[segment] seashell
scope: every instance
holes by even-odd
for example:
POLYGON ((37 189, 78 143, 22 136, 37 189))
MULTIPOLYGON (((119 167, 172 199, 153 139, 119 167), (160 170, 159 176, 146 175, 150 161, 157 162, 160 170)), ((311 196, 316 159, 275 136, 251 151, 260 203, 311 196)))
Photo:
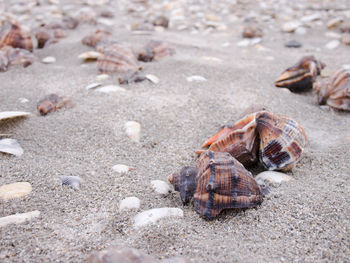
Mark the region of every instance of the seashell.
POLYGON ((53 36, 52 31, 43 26, 35 30, 34 35, 37 40, 37 46, 39 49, 44 48, 46 44, 49 40, 53 38, 53 36))
MULTIPOLYGON (((244 165, 247 166, 254 164, 258 160, 258 156, 259 140, 256 128, 256 113, 246 116, 238 121, 232 126, 226 126, 217 134, 206 141, 202 147, 206 147, 209 146, 209 151, 220 152, 228 152, 235 158, 244 165)), ((203 151, 197 151, 197 153, 201 153, 203 151)))
POLYGON ((103 29, 97 29, 95 32, 87 36, 82 39, 82 44, 93 47, 95 47, 98 43, 99 42, 103 40, 111 37, 112 35, 110 31, 103 29))
POLYGON ((60 28, 58 29, 53 30, 53 36, 56 38, 63 38, 67 37, 68 34, 66 30, 60 28))
POLYGON ((86 90, 94 89, 102 85, 102 83, 93 83, 89 84, 86 88, 86 90))
POLYGON ((116 164, 118 165, 115 165, 111 168, 116 172, 122 174, 129 172, 127 171, 132 171, 136 169, 134 167, 130 167, 126 165, 120 164, 116 164))
POLYGON ((338 40, 333 40, 329 42, 324 46, 328 49, 331 50, 332 50, 336 49, 340 44, 341 42, 338 40))
POLYGON ((157 84, 161 81, 160 80, 157 76, 151 74, 147 74, 146 76, 145 74, 145 78, 152 82, 152 83, 157 84))
POLYGON ((33 45, 32 40, 30 34, 30 32, 22 27, 21 29, 20 25, 16 22, 5 21, 7 22, 1 27, 0 34, 0 48, 4 46, 10 46, 14 48, 18 48, 25 49, 32 51, 33 49, 33 45))
POLYGON ((306 56, 301 59, 298 63, 284 71, 280 77, 276 80, 275 85, 277 87, 287 88, 293 92, 301 92, 306 91, 312 89, 313 84, 316 80, 316 76, 320 74, 321 70, 326 66, 323 62, 317 60, 312 56, 306 56))
POLYGON ((185 79, 189 82, 206 82, 207 80, 206 78, 198 75, 192 75, 194 76, 190 76, 185 79))
POLYGON ((92 61, 96 60, 103 55, 102 53, 94 51, 86 51, 88 52, 81 53, 78 57, 78 58, 83 60, 86 61, 92 61))
POLYGON ((40 114, 44 116, 45 115, 49 113, 54 112, 58 109, 65 107, 69 107, 73 106, 73 105, 70 99, 65 97, 59 96, 56 94, 50 94, 46 96, 43 99, 38 102, 37 107, 38 110, 40 114))
POLYGON ((1 139, 0 142, 0 152, 10 154, 17 156, 21 156, 22 155, 24 151, 23 150, 17 141, 13 139, 1 139))
POLYGON ((0 186, 0 198, 5 201, 12 199, 19 198, 27 195, 32 191, 32 187, 30 183, 26 182, 15 182, 17 183, 13 183, 0 186))
POLYGON ((7 71, 8 67, 8 60, 6 54, 0 50, 0 72, 3 72, 7 71))
POLYGON ((56 62, 56 58, 52 56, 48 56, 42 59, 42 63, 47 64, 52 64, 56 62))
POLYGON ((146 78, 146 77, 143 73, 138 70, 139 71, 129 70, 122 76, 123 77, 118 78, 119 83, 122 84, 127 84, 135 82, 141 82, 145 80, 146 78))
POLYGON ((23 67, 26 67, 32 64, 36 59, 35 55, 34 55, 29 51, 24 49, 8 47, 5 47, 1 50, 5 53, 8 60, 8 65, 10 66, 19 65, 23 65, 23 67))
POLYGON ((266 183, 272 186, 278 187, 276 186, 278 186, 284 182, 287 182, 293 179, 292 177, 287 175, 283 173, 272 171, 264 171, 266 172, 259 173, 255 178, 256 182, 261 185, 263 185, 266 183))
POLYGON ((150 62, 154 60, 158 60, 166 56, 170 56, 175 54, 176 53, 174 48, 167 43, 161 41, 157 41, 151 40, 138 52, 138 60, 145 62, 150 62))
POLYGON ((155 18, 152 22, 153 25, 156 26, 160 26, 166 28, 168 28, 169 23, 169 19, 167 17, 163 16, 159 16, 155 18))
POLYGON ((22 223, 28 220, 30 220, 39 216, 40 215, 40 211, 36 210, 35 211, 24 213, 16 214, 0 218, 0 227, 4 227, 10 224, 17 224, 22 223))
POLYGON ((167 195, 170 191, 171 190, 168 184, 165 182, 161 180, 152 180, 151 183, 153 190, 157 193, 161 195, 167 195))
POLYGON ((127 121, 124 126, 126 134, 132 141, 136 142, 140 142, 140 138, 141 126, 138 122, 132 121, 127 121))
POLYGON ((343 22, 340 26, 340 31, 343 33, 350 33, 350 21, 346 21, 348 22, 343 22))
POLYGON ((80 177, 76 176, 64 176, 66 177, 62 177, 61 180, 62 185, 66 185, 71 186, 76 189, 79 189, 80 187, 80 183, 81 185, 82 179, 80 177))
POLYGON ((107 10, 103 10, 100 12, 100 16, 102 17, 109 18, 113 18, 114 16, 114 12, 113 12, 110 10, 109 10, 105 9, 107 10))
POLYGON ((147 210, 138 214, 134 217, 134 228, 138 228, 154 223, 163 218, 170 217, 183 217, 183 214, 184 215, 182 210, 178 208, 171 208, 166 207, 162 208, 158 208, 147 210))
POLYGON ((301 43, 295 40, 291 40, 285 43, 285 47, 290 48, 299 48, 303 45, 301 43))
MULTIPOLYGON (((261 204, 263 200, 263 195, 261 189, 252 176, 251 173, 246 170, 243 165, 234 158, 228 152, 217 152, 207 151, 202 153, 197 162, 197 166, 198 172, 195 179, 195 188, 192 180, 187 180, 186 176, 177 178, 174 176, 171 181, 178 186, 174 188, 180 189, 180 193, 185 191, 189 197, 194 190, 194 209, 206 219, 212 219, 219 215, 222 210, 232 208, 250 208, 255 207, 261 204), (187 182, 181 181, 185 178, 187 182)), ((194 170, 192 170, 190 177, 194 175, 194 170)))
POLYGON ((108 47, 104 50, 103 56, 99 57, 97 61, 98 70, 102 73, 111 73, 115 72, 124 73, 128 71, 128 70, 137 71, 139 68, 137 64, 137 60, 133 52, 130 47, 124 44, 115 44, 108 47))
POLYGON ((109 94, 107 93, 118 92, 123 92, 127 90, 123 88, 115 85, 106 85, 108 86, 104 86, 95 90, 97 92, 104 93, 109 94))
POLYGON ((264 167, 269 170, 277 170, 288 171, 292 169, 300 158, 307 142, 307 138, 304 129, 294 120, 286 116, 278 114, 274 114, 267 111, 262 111, 257 113, 256 114, 256 125, 260 140, 259 158, 264 167))
POLYGON ((243 33, 242 34, 243 38, 259 38, 263 37, 263 33, 262 29, 257 26, 252 24, 253 25, 248 25, 243 29, 243 33))
POLYGON ((7 111, 3 112, 0 112, 0 121, 8 119, 18 118, 22 117, 26 117, 30 115, 30 112, 14 111, 7 111))
POLYGON ((119 205, 119 211, 126 210, 135 209, 139 209, 140 207, 140 203, 141 203, 139 198, 135 197, 129 197, 122 200, 119 205))
POLYGON ((336 72, 329 78, 326 78, 315 84, 314 88, 318 96, 318 104, 322 105, 326 104, 336 109, 350 111, 350 70, 341 69, 336 72))

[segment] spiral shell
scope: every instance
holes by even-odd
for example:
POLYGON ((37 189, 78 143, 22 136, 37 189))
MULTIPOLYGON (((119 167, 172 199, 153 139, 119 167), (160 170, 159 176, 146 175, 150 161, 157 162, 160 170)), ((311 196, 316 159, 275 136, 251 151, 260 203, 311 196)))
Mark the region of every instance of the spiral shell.
POLYGON ((170 56, 175 54, 175 49, 172 47, 167 43, 161 41, 157 41, 151 40, 138 52, 138 60, 145 62, 150 62, 154 60, 159 60, 164 57, 166 56, 170 56))
POLYGON ((11 21, 13 22, 7 21, 6 21, 4 25, 1 27, 0 34, 0 48, 6 46, 10 46, 16 48, 26 49, 30 51, 32 51, 33 47, 33 45, 29 30, 27 30, 19 25, 17 22, 11 21))
POLYGON ((321 70, 326 66, 323 62, 319 61, 313 56, 306 56, 301 59, 298 63, 291 67, 285 70, 280 77, 276 81, 274 86, 282 88, 287 88, 293 92, 301 92, 311 90, 316 79, 316 76, 320 74, 321 70))
POLYGON ((115 44, 108 47, 104 51, 103 56, 99 57, 97 61, 98 70, 102 73, 111 73, 115 72, 124 73, 128 71, 128 70, 137 71, 138 67, 136 58, 131 48, 124 44, 115 44))
POLYGON ((329 78, 328 78, 316 83, 314 87, 318 95, 318 103, 321 105, 326 104, 336 109, 350 111, 350 71, 348 70, 341 69, 336 72, 329 78))

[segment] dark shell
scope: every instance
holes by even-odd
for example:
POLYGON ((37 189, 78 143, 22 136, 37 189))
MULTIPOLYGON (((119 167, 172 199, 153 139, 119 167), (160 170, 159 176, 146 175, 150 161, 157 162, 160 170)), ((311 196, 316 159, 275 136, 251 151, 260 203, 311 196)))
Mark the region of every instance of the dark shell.
POLYGON ((128 70, 137 71, 139 68, 137 64, 137 60, 131 48, 124 44, 114 44, 106 48, 105 48, 103 56, 101 56, 97 59, 97 63, 98 69, 101 73, 111 73, 115 72, 124 73, 128 71, 128 70))
POLYGON ((34 35, 37 40, 37 46, 39 49, 44 48, 47 42, 48 41, 53 38, 53 36, 52 31, 43 26, 34 31, 34 35))
POLYGON ((97 47, 95 46, 101 41, 111 37, 112 35, 110 31, 103 29, 97 29, 94 33, 90 34, 82 39, 82 44, 93 47, 97 47))
POLYGON ((160 26, 166 28, 168 28, 169 23, 169 19, 167 17, 163 16, 159 16, 155 18, 152 22, 153 25, 156 26, 160 26))
POLYGON ((278 114, 274 114, 266 111, 256 113, 257 130, 260 138, 260 143, 259 158, 264 167, 269 170, 280 170, 287 171, 292 169, 300 158, 307 143, 307 138, 304 129, 294 120, 286 116, 278 114))
POLYGON ((8 21, 1 27, 0 34, 0 48, 6 46, 10 46, 16 48, 26 49, 32 51, 33 49, 33 45, 31 37, 29 32, 23 28, 21 28, 19 24, 16 22, 12 22, 8 21))
POLYGON ((140 71, 128 70, 122 77, 118 78, 119 83, 122 84, 127 84, 135 82, 141 82, 145 80, 146 79, 145 75, 141 72, 140 71))
POLYGON ((350 33, 350 21, 346 21, 348 22, 343 22, 340 26, 340 31, 343 33, 350 33))
POLYGON ((74 188, 79 189, 81 182, 82 181, 80 177, 76 176, 64 176, 66 177, 62 177, 61 180, 62 185, 70 186, 74 188))
POLYGON ((244 29, 242 34, 243 38, 259 38, 263 37, 263 32, 261 28, 260 28, 256 25, 247 25, 244 29))
POLYGON ((169 182, 174 186, 174 190, 180 192, 180 197, 183 203, 183 204, 187 204, 193 197, 196 187, 197 183, 196 179, 197 175, 197 168, 192 166, 186 166, 181 169, 180 173, 177 173, 173 174, 168 177, 169 182))
POLYGON ((293 92, 301 92, 311 90, 316 79, 317 75, 319 75, 321 71, 326 65, 322 62, 317 60, 312 56, 306 56, 301 59, 297 64, 291 67, 284 71, 280 77, 276 81, 274 86, 282 88, 287 88, 293 92))
POLYGON ((49 113, 54 112, 58 109, 62 108, 63 107, 69 107, 73 106, 73 105, 70 99, 65 97, 58 96, 57 94, 50 94, 46 96, 43 99, 38 102, 37 107, 38 110, 41 115, 45 115, 49 113))
POLYGON ((259 141, 257 132, 256 127, 255 114, 251 114, 238 121, 232 126, 228 126, 223 128, 218 134, 208 139, 202 147, 210 146, 208 150, 216 152, 228 152, 235 158, 244 165, 247 166, 254 164, 257 160, 258 154, 259 141))
POLYGON ((32 64, 36 59, 35 55, 34 55, 29 51, 24 49, 8 47, 4 47, 2 50, 5 54, 7 58, 9 67, 10 66, 19 65, 23 65, 23 67, 26 67, 32 64))
POLYGON ((314 87, 318 95, 318 103, 321 105, 326 104, 336 109, 350 111, 350 71, 342 69, 336 72, 329 78, 324 79, 321 81, 316 83, 314 87))
POLYGON ((138 60, 145 62, 150 62, 154 60, 158 60, 166 56, 170 56, 175 54, 175 49, 172 47, 167 43, 159 41, 154 41, 152 40, 146 44, 138 53, 138 60))
POLYGON ((197 186, 194 195, 194 204, 195 210, 207 219, 214 219, 222 210, 232 208, 250 208, 255 207, 261 204, 263 200, 263 195, 260 190, 260 188, 252 176, 251 173, 246 170, 243 165, 234 158, 229 153, 221 152, 217 152, 207 151, 202 154, 197 162, 198 173, 197 176, 197 186))

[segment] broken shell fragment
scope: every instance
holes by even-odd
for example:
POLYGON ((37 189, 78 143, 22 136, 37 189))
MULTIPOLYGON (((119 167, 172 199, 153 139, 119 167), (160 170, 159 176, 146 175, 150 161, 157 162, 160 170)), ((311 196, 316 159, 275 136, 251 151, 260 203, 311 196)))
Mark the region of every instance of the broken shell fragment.
POLYGON ((316 79, 317 75, 319 75, 322 69, 326 66, 323 62, 316 60, 316 58, 312 56, 306 56, 301 59, 298 63, 284 71, 280 77, 276 81, 274 86, 282 88, 287 88, 293 92, 301 92, 311 90, 316 79))
POLYGON ((350 70, 341 69, 336 72, 330 77, 322 80, 316 83, 314 87, 315 90, 318 95, 318 102, 321 106, 326 104, 335 109, 342 110, 350 111, 350 70))
POLYGON ((10 22, 11 21, 6 21, 2 26, 0 30, 0 48, 6 46, 10 46, 14 48, 18 48, 25 49, 31 51, 33 50, 33 45, 32 40, 30 34, 30 32, 23 27, 21 27, 18 23, 14 21, 10 22))
POLYGON ((0 198, 5 201, 12 199, 19 198, 29 194, 32 190, 32 187, 30 183, 26 182, 15 182, 17 183, 13 183, 0 186, 0 198))
POLYGON ((163 218, 170 217, 183 217, 184 215, 183 211, 178 208, 174 208, 165 207, 161 208, 156 208, 148 210, 145 211, 138 214, 134 217, 134 228, 138 228, 154 223, 163 218))
POLYGON ((153 190, 157 193, 161 195, 166 195, 170 192, 170 188, 168 184, 165 182, 161 180, 152 180, 151 183, 153 190))
POLYGON ((78 58, 83 60, 86 61, 92 61, 96 60, 103 55, 102 53, 94 51, 86 51, 88 52, 81 53, 78 57, 78 58))
POLYGON ((17 140, 11 139, 1 139, 0 142, 0 152, 9 154, 17 156, 21 156, 23 153, 24 152, 17 140))
POLYGON ((15 118, 26 117, 30 115, 30 113, 29 112, 13 111, 6 111, 4 112, 0 112, 0 121, 7 119, 11 119, 15 118))
POLYGON ((133 121, 127 121, 124 126, 126 134, 131 140, 135 142, 139 142, 140 140, 141 125, 137 122, 133 121))
POLYGON ((116 164, 118 165, 115 165, 111 168, 116 172, 122 174, 126 173, 130 171, 135 170, 135 168, 134 167, 130 167, 126 165, 120 164, 116 164))
POLYGON ((37 109, 42 116, 43 114, 43 116, 49 113, 54 112, 58 109, 65 107, 71 107, 73 106, 72 102, 69 98, 65 97, 59 96, 56 94, 50 94, 46 96, 41 100, 39 101, 37 105, 37 109))
POLYGON ((137 60, 132 50, 128 45, 124 44, 115 44, 108 47, 104 50, 104 55, 97 59, 97 64, 99 72, 104 73, 112 73, 116 72, 123 73, 127 72, 128 70, 137 71, 139 68, 137 64, 137 60))
POLYGON ((35 211, 24 213, 20 213, 0 218, 0 227, 2 227, 6 226, 10 224, 15 224, 22 223, 28 220, 30 220, 39 216, 40 215, 40 211, 36 210, 35 211))
POLYGON ((171 56, 175 54, 176 53, 174 48, 167 43, 161 41, 157 41, 151 40, 138 52, 138 60, 145 62, 157 61, 166 56, 171 56))

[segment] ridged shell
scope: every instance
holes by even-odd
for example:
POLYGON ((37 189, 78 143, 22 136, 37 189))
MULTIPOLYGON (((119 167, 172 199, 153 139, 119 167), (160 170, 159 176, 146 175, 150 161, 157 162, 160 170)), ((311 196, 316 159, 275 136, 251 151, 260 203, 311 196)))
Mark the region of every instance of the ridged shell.
POLYGON ((251 175, 251 173, 246 170, 242 164, 235 159, 230 154, 223 152, 216 152, 208 151, 203 153, 202 154, 197 163, 198 172, 197 179, 197 187, 194 194, 194 206, 196 211, 206 218, 211 219, 215 218, 222 210, 232 208, 248 208, 255 207, 261 204, 264 199, 259 186, 251 175))
POLYGON ((276 87, 287 88, 293 92, 301 92, 311 90, 316 79, 316 76, 320 74, 321 70, 326 66, 323 62, 319 61, 313 56, 306 56, 301 59, 298 63, 291 67, 285 70, 280 77, 276 80, 275 85, 276 87))
POLYGON ((37 107, 38 110, 41 115, 45 115, 49 113, 53 112, 63 107, 68 107, 72 106, 72 104, 71 100, 65 97, 58 96, 57 94, 50 94, 46 96, 43 99, 38 102, 37 107))
POLYGON ((10 66, 18 65, 22 65, 25 67, 26 67, 32 64, 36 59, 36 58, 30 51, 23 49, 18 48, 14 48, 7 46, 8 47, 4 47, 2 50, 5 54, 7 58, 9 67, 10 66))
POLYGON ((281 170, 286 171, 291 170, 299 159, 307 142, 307 138, 303 128, 295 121, 287 116, 271 113, 267 111, 262 111, 257 113, 256 117, 257 129, 260 139, 259 159, 266 169, 271 170, 281 170))
POLYGON ((97 47, 95 46, 101 41, 111 37, 112 35, 110 31, 102 29, 97 29, 94 33, 90 34, 82 39, 82 44, 93 47, 97 47))
POLYGON ((244 165, 249 165, 254 164, 257 160, 258 150, 259 144, 259 140, 257 136, 255 114, 250 114, 237 122, 231 127, 224 127, 221 132, 207 140, 202 147, 205 147, 210 145, 209 150, 216 152, 228 152, 235 158, 244 165))
POLYGON ((25 30, 25 29, 20 27, 20 25, 16 22, 12 22, 8 21, 1 27, 0 34, 0 48, 4 46, 11 46, 15 48, 19 48, 26 49, 32 51, 33 47, 33 45, 31 37, 29 31, 25 30))
POLYGON ((111 73, 115 72, 124 73, 128 71, 128 70, 137 71, 138 67, 136 58, 131 48, 124 44, 115 44, 108 47, 104 51, 104 55, 98 58, 97 63, 98 68, 99 72, 104 73, 111 73))
POLYGON ((342 69, 336 72, 329 78, 323 80, 315 84, 315 89, 318 94, 318 103, 322 105, 322 104, 326 104, 336 109, 350 111, 350 71, 342 69))
POLYGON ((175 54, 175 49, 172 47, 167 43, 160 41, 156 41, 150 40, 138 53, 138 60, 145 62, 150 62, 154 60, 158 60, 166 56, 170 56, 175 54))

